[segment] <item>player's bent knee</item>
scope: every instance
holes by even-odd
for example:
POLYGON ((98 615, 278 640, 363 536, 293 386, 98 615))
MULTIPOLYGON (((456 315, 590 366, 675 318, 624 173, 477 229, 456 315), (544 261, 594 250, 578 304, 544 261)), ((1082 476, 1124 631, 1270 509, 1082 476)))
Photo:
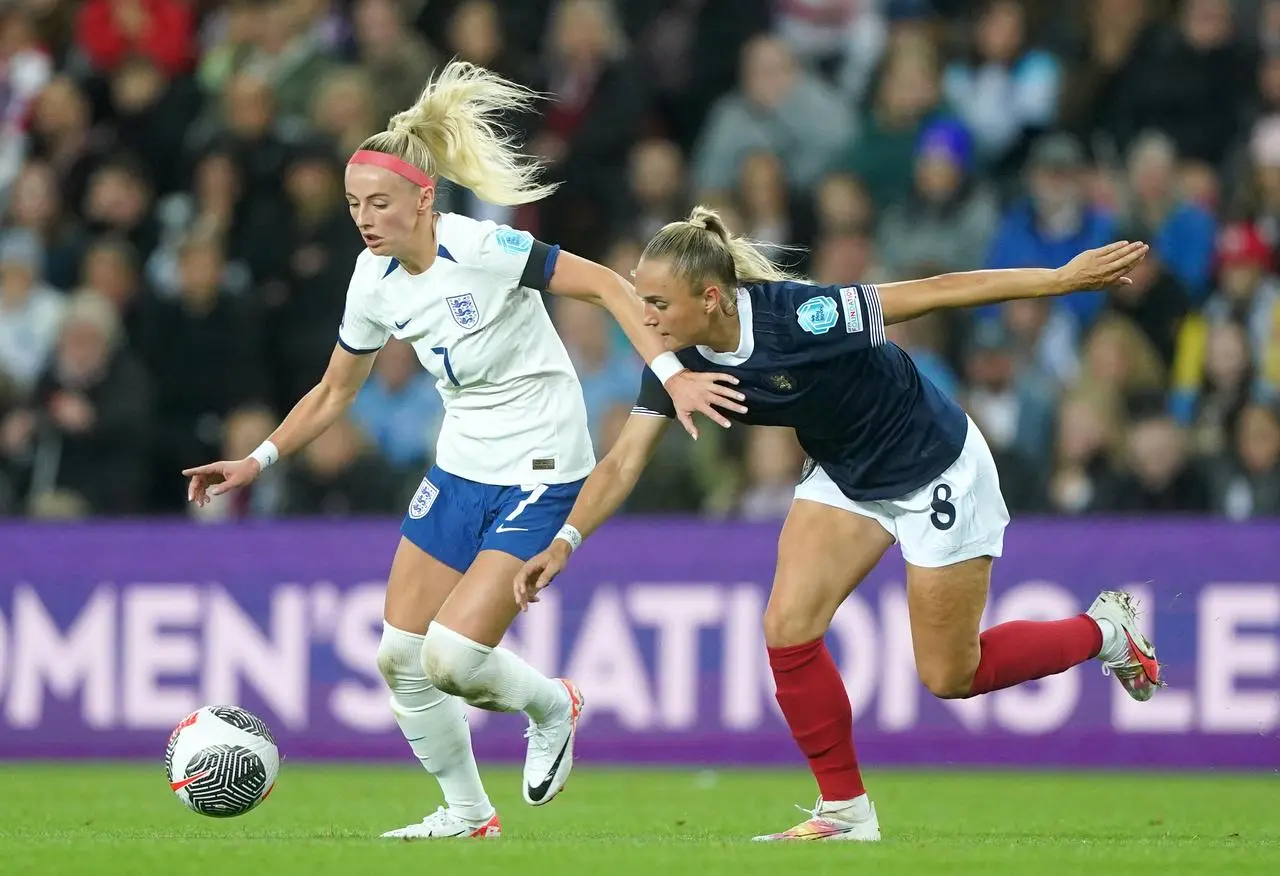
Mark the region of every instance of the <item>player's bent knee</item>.
POLYGON ((428 629, 421 653, 421 670, 432 684, 445 693, 466 698, 472 695, 474 683, 481 667, 488 655, 487 649, 482 650, 465 638, 438 623, 433 622, 428 629))
POLYGON ((421 652, 424 640, 423 636, 404 631, 384 621, 383 631, 376 654, 376 664, 379 672, 393 692, 399 692, 407 687, 422 687, 425 683, 421 666, 421 652))
POLYGON ((766 646, 773 648, 787 647, 810 642, 824 635, 829 624, 828 619, 814 616, 812 612, 802 611, 793 606, 788 607, 778 603, 770 602, 765 611, 763 621, 766 646))

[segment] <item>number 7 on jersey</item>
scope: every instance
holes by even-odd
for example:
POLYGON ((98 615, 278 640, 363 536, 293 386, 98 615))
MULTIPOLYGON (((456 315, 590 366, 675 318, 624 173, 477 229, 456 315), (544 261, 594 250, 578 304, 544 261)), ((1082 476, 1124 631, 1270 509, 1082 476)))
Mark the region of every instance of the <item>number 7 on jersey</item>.
POLYGON ((453 371, 447 346, 432 347, 432 352, 442 357, 445 371, 450 382, 455 386, 461 386, 453 371))

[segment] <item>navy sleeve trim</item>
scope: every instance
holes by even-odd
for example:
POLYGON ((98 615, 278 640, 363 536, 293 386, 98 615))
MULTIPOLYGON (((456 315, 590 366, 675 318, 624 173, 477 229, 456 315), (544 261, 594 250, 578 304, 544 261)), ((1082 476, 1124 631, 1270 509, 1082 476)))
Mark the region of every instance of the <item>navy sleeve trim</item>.
POLYGON ((544 292, 548 289, 560 249, 558 245, 552 246, 535 239, 532 243, 527 261, 520 279, 520 286, 544 292))
POLYGON ((657 376, 646 366, 642 372, 640 388, 636 402, 632 409, 632 413, 674 419, 676 415, 674 404, 657 376))
POLYGON ((381 351, 381 347, 376 347, 363 349, 354 347, 346 343, 339 334, 337 338, 338 344, 346 351, 354 355, 367 355, 381 351))

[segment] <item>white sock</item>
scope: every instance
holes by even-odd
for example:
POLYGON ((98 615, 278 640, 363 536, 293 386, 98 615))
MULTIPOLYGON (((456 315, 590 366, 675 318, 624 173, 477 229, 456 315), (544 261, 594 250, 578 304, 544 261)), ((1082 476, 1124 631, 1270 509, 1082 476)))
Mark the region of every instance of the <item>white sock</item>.
POLYGON ((456 694, 477 708, 503 712, 525 712, 535 722, 542 723, 566 709, 569 704, 568 693, 563 684, 542 674, 510 651, 480 644, 434 621, 429 625, 423 649, 424 672, 442 689, 456 694))
POLYGON ((1094 618, 1102 633, 1102 646, 1097 658, 1106 663, 1117 662, 1125 659, 1128 653, 1128 639, 1111 620, 1104 618, 1094 618))
POLYGON ((483 823, 495 813, 483 786, 472 749, 469 729, 461 701, 433 687, 423 674, 421 666, 424 637, 403 631, 384 622, 384 630, 378 653, 378 662, 392 692, 391 703, 393 714, 411 748, 422 764, 438 780, 449 811, 469 822, 483 823))
POLYGON ((828 801, 824 800, 820 811, 822 815, 833 814, 849 820, 859 821, 869 817, 871 813, 869 796, 865 793, 851 800, 841 801, 828 801))

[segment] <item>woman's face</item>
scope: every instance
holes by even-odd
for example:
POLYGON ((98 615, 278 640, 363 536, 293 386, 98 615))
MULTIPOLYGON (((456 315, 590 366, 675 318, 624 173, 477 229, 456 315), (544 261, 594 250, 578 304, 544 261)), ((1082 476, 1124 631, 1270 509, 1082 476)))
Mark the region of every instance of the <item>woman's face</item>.
POLYGON ((635 271, 635 289, 644 302, 645 323, 658 330, 669 350, 678 350, 706 342, 715 318, 722 293, 717 285, 702 290, 702 294, 695 294, 688 283, 673 273, 670 264, 666 260, 642 258, 635 271))
POLYGON ((369 250, 376 255, 398 256, 411 250, 413 239, 421 221, 430 220, 434 199, 434 189, 422 189, 388 170, 370 165, 348 165, 345 173, 346 191, 350 214, 369 250))

